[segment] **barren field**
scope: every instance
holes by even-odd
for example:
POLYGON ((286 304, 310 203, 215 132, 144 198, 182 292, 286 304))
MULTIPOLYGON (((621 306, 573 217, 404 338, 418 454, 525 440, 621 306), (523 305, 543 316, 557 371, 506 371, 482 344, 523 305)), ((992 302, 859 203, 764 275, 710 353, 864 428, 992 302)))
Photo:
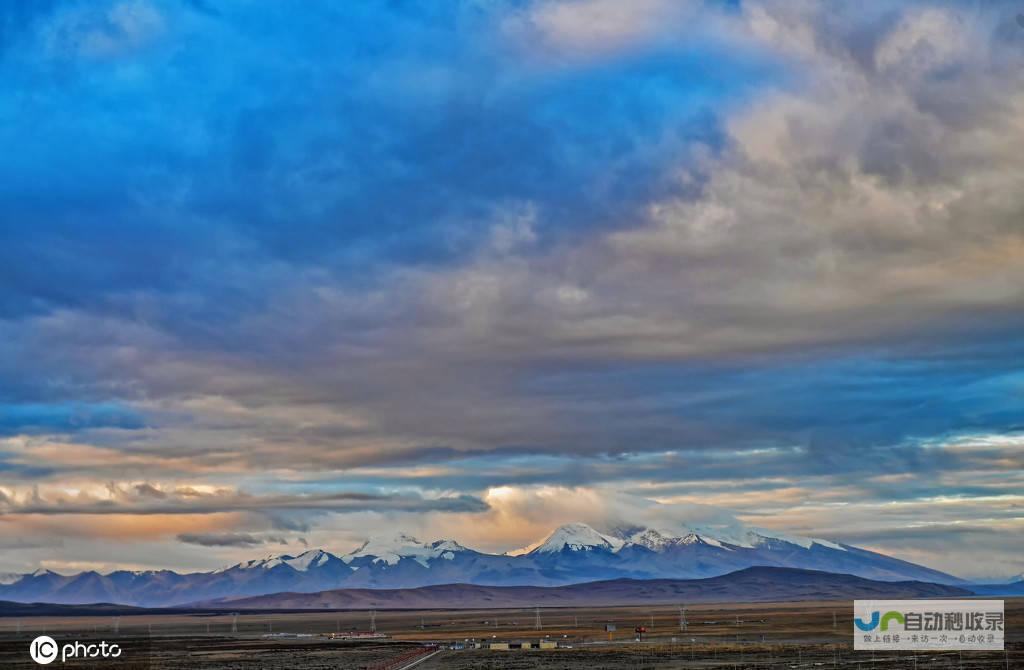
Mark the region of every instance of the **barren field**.
MULTIPOLYGON (((59 643, 104 641, 120 644, 124 651, 119 659, 70 661, 64 666, 120 669, 209 668, 217 670, 312 668, 404 668, 399 659, 431 643, 445 649, 414 666, 419 669, 608 668, 758 668, 766 670, 833 668, 943 668, 1024 670, 1024 599, 1006 600, 1008 649, 1006 653, 901 653, 884 656, 852 651, 850 601, 801 603, 701 605, 686 608, 683 626, 678 607, 623 607, 588 609, 534 609, 450 611, 262 613, 203 615, 136 615, 132 616, 0 619, 0 668, 39 668, 28 656, 28 645, 37 635, 48 634, 59 643), (558 641, 558 650, 449 649, 472 640, 535 642, 542 639, 558 641), (389 639, 350 641, 328 639, 330 633, 369 630, 372 624, 389 639), (643 642, 636 642, 635 627, 647 627, 643 642)), ((51 667, 63 667, 59 658, 51 667)))

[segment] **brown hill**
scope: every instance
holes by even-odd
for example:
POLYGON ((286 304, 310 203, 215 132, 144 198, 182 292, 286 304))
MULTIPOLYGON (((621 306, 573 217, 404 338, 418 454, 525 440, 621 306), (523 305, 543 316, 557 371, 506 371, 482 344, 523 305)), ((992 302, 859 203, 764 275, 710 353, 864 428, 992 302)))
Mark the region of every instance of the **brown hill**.
POLYGON ((310 593, 284 593, 237 599, 226 599, 197 603, 197 607, 249 609, 453 609, 524 607, 535 606, 558 607, 602 606, 689 602, 732 602, 899 598, 957 597, 972 595, 970 591, 957 587, 916 581, 886 582, 866 579, 850 575, 787 568, 755 567, 712 578, 688 580, 638 580, 622 579, 554 587, 508 586, 482 586, 466 584, 453 584, 401 589, 341 589, 310 593))

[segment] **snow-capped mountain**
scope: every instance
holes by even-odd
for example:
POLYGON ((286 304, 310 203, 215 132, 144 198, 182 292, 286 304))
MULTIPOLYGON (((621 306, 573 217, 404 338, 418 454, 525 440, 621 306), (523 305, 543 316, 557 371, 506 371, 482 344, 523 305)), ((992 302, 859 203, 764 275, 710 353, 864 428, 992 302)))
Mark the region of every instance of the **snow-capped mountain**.
POLYGON ((617 578, 651 579, 656 578, 684 579, 716 576, 754 566, 790 567, 850 574, 877 580, 915 580, 952 584, 964 583, 957 578, 928 568, 844 544, 733 524, 719 526, 697 525, 666 528, 621 527, 602 532, 580 522, 558 527, 547 537, 516 555, 490 554, 471 550, 450 539, 425 542, 401 533, 367 539, 359 548, 341 556, 316 548, 296 555, 272 555, 208 572, 180 574, 168 570, 139 572, 119 571, 104 575, 92 571, 66 576, 43 569, 0 584, 0 600, 78 604, 104 602, 149 606, 165 606, 282 592, 310 593, 339 588, 402 588, 458 583, 494 586, 558 585, 617 578))
POLYGON ((469 551, 453 540, 440 540, 430 543, 424 543, 404 533, 399 533, 394 536, 371 538, 358 548, 341 559, 348 564, 359 563, 359 559, 369 559, 371 563, 382 562, 392 566, 398 563, 404 558, 415 560, 426 568, 430 561, 439 558, 452 560, 457 552, 469 551))
POLYGON ((620 548, 624 543, 622 539, 602 534, 586 524, 580 523, 573 523, 559 527, 543 542, 528 553, 533 555, 557 553, 564 551, 614 551, 620 548))
POLYGON ((259 569, 268 570, 283 565, 300 572, 305 572, 320 567, 333 560, 338 558, 322 550, 318 549, 304 552, 296 556, 286 555, 270 555, 262 559, 257 559, 220 569, 215 572, 223 572, 234 569, 241 570, 255 570, 259 569))

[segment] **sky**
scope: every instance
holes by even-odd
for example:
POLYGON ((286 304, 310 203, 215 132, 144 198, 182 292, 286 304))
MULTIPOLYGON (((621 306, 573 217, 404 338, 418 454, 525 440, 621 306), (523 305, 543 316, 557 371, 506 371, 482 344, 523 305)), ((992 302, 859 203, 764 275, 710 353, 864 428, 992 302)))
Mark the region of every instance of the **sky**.
POLYGON ((1013 2, 701 2, 693 0, 488 0, 270 3, 239 0, 14 0, 0 13, 0 570, 209 569, 261 555, 320 547, 344 553, 369 536, 400 529, 427 540, 451 536, 470 547, 498 552, 529 545, 561 522, 686 524, 719 513, 758 526, 856 544, 967 577, 1001 578, 1024 572, 1024 19, 1013 2))

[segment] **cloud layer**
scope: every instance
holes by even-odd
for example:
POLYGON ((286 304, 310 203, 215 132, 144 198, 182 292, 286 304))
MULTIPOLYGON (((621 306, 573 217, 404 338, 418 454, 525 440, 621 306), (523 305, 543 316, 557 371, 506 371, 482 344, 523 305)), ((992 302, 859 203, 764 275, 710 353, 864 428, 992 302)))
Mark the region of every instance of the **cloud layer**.
POLYGON ((0 20, 0 140, 7 149, 0 165, 0 504, 6 569, 119 562, 88 534, 105 523, 124 545, 124 563, 207 568, 268 541, 352 543, 385 520, 417 532, 443 531, 497 550, 528 544, 541 529, 514 499, 524 495, 555 517, 561 501, 538 491, 572 491, 583 500, 615 490, 662 504, 707 501, 765 525, 853 541, 955 572, 1019 573, 1021 443, 1024 416, 1021 329, 1024 322, 1024 35, 1009 4, 877 3, 868 8, 813 3, 550 0, 368 5, 311 2, 298 9, 227 1, 32 2, 0 20), (982 535, 991 557, 984 566, 966 547, 982 535))

